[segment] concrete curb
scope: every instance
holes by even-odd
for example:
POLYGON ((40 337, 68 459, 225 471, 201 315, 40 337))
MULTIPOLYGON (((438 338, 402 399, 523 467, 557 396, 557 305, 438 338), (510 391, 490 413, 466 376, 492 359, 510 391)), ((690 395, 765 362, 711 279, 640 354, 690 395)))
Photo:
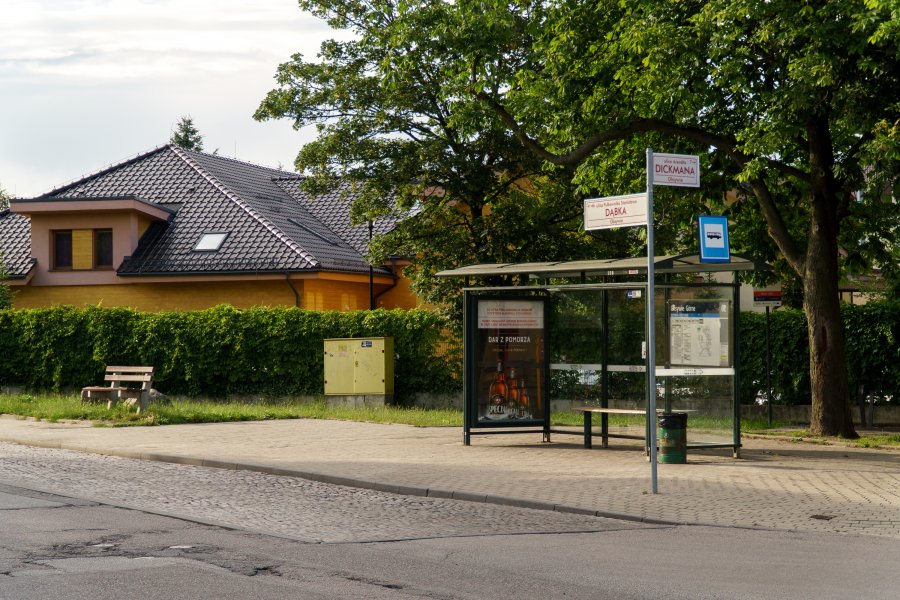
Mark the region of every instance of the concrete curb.
MULTIPOLYGON (((150 452, 140 452, 120 451, 61 443, 7 438, 2 441, 28 446, 67 450, 130 459, 232 470, 243 470, 277 476, 294 477, 317 482, 361 489, 366 489, 395 494, 442 499, 448 499, 512 507, 598 517, 663 526, 693 525, 712 527, 724 527, 718 524, 682 522, 597 510, 533 500, 457 490, 394 485, 377 481, 336 476, 324 473, 291 469, 251 463, 235 462, 150 452)), ((131 505, 123 508, 135 509, 131 505)))

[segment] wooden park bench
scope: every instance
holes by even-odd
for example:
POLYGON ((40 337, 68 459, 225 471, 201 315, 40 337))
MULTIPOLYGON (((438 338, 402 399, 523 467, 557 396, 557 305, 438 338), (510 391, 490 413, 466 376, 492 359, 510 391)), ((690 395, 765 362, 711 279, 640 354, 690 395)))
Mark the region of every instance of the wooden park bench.
POLYGON ((82 388, 82 401, 89 402, 100 400, 107 400, 107 407, 111 408, 116 402, 130 398, 137 398, 137 414, 144 412, 148 406, 154 371, 154 367, 138 366, 107 366, 104 379, 109 384, 105 386, 92 386, 82 388))

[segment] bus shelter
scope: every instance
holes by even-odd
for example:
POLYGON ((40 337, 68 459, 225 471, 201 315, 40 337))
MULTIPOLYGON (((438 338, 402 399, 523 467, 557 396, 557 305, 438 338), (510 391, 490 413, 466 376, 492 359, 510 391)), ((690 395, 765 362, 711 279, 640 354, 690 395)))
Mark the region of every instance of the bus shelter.
MULTIPOLYGON (((648 440, 647 407, 647 259, 630 259, 472 265, 439 272, 437 276, 464 278, 464 444, 470 445, 472 435, 540 433, 548 443, 552 433, 579 434, 583 432, 551 427, 551 412, 572 410, 577 407, 619 408, 643 417, 615 418, 607 429, 607 414, 603 413, 600 436, 648 440)), ((703 263, 697 255, 656 257, 654 290, 657 406, 664 413, 684 412, 688 413, 687 448, 732 448, 736 458, 740 448, 739 272, 770 268, 766 265, 733 255, 728 262, 703 263)))

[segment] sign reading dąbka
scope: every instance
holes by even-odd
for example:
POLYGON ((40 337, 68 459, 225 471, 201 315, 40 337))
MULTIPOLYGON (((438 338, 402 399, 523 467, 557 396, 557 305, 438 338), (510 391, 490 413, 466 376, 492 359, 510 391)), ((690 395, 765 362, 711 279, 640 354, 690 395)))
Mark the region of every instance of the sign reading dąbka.
POLYGON ((652 181, 653 185, 700 188, 700 166, 699 157, 694 155, 685 155, 658 153, 653 153, 652 173, 653 177, 652 181))
POLYGON ((646 193, 624 195, 601 198, 590 198, 584 200, 584 217, 585 231, 623 227, 642 226, 647 224, 648 206, 646 193))

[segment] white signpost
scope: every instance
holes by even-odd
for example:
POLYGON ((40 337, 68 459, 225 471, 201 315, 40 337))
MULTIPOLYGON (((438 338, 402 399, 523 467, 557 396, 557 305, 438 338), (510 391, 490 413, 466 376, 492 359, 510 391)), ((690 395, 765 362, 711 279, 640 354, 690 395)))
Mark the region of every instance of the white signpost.
POLYGON ((653 185, 675 186, 682 187, 700 187, 700 172, 699 157, 694 155, 680 155, 659 153, 652 155, 652 175, 653 185))
POLYGON ((584 223, 586 231, 611 228, 647 225, 647 297, 646 358, 649 436, 648 443, 650 454, 652 493, 658 494, 656 432, 656 383, 655 320, 655 259, 653 221, 653 185, 688 187, 699 187, 700 181, 699 157, 691 155, 655 154, 648 148, 646 152, 646 192, 613 197, 585 199, 584 204, 584 223))
POLYGON ((647 224, 648 215, 647 204, 647 197, 645 193, 640 193, 602 198, 592 198, 584 200, 584 222, 586 231, 612 228, 636 226, 643 226, 647 224))

